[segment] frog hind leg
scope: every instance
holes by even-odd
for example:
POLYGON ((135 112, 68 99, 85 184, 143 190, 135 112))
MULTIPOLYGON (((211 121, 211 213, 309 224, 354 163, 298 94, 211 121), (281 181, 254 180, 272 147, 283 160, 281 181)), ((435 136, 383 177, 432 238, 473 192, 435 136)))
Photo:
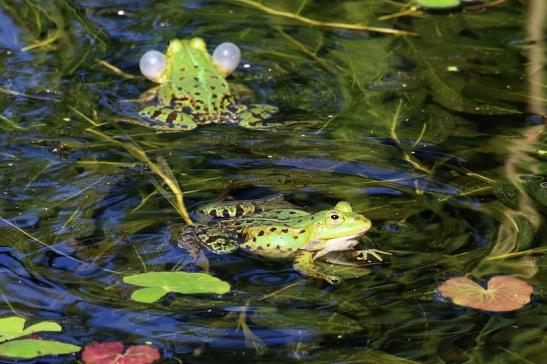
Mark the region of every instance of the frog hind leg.
POLYGON ((271 116, 278 112, 278 108, 274 106, 263 104, 254 104, 252 105, 238 105, 238 111, 237 111, 239 123, 240 126, 251 129, 269 129, 278 127, 282 124, 268 121, 271 116))
POLYGON ((237 232, 227 228, 192 225, 192 229, 185 234, 178 237, 178 245, 185 248, 188 243, 192 244, 196 242, 210 251, 216 254, 228 254, 238 249, 239 247, 239 240, 237 232), (181 240, 185 240, 182 243, 181 240))
POLYGON ((324 280, 331 284, 337 284, 341 282, 342 278, 338 276, 324 273, 315 265, 313 257, 313 252, 304 251, 297 254, 294 261, 293 266, 297 271, 304 275, 316 278, 319 278, 324 280))
POLYGON ((205 255, 204 250, 202 246, 197 239, 197 233, 194 225, 186 225, 183 227, 176 227, 172 229, 172 234, 177 237, 176 241, 179 247, 184 249, 189 255, 193 261, 197 266, 201 267, 204 271, 209 272, 209 261, 205 255))
POLYGON ((144 120, 139 120, 138 124, 152 128, 167 131, 186 131, 191 130, 197 127, 197 123, 193 119, 191 115, 183 112, 179 109, 175 109, 168 106, 147 106, 140 110, 139 114, 144 120))

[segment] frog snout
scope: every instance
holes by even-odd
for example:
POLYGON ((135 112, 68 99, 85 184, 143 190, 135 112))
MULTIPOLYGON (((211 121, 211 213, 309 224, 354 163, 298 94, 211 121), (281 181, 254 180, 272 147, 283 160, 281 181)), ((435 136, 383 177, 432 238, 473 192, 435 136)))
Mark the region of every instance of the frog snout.
POLYGON ((365 231, 369 230, 372 226, 372 222, 368 219, 364 217, 360 217, 359 220, 363 226, 364 225, 366 227, 365 231))

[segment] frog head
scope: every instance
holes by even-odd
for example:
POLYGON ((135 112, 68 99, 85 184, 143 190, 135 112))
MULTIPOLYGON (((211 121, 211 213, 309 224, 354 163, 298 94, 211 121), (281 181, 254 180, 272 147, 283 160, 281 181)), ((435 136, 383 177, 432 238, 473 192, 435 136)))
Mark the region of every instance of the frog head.
POLYGON ((320 212, 314 215, 309 239, 305 250, 318 252, 314 255, 314 259, 331 251, 338 251, 352 249, 358 242, 358 238, 368 231, 372 226, 371 221, 364 216, 353 211, 351 206, 348 202, 342 201, 336 205, 334 209, 320 212))

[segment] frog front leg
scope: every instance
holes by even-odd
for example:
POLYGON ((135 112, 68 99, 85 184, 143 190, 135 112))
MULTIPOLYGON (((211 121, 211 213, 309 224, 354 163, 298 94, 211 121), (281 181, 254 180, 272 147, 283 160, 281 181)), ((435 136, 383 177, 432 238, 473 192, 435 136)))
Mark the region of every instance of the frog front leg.
POLYGON ((167 106, 147 106, 140 110, 139 113, 145 120, 139 122, 139 124, 166 131, 174 131, 191 130, 197 127, 197 123, 193 120, 193 116, 182 111, 182 108, 174 108, 167 106))
POLYGON ((374 257, 379 261, 383 261, 382 257, 379 254, 392 255, 392 253, 387 252, 376 249, 366 249, 364 250, 359 250, 352 252, 352 256, 356 258, 358 260, 363 260, 368 261, 368 255, 370 255, 374 257))
POLYGON ((324 273, 315 265, 313 257, 313 252, 304 251, 297 254, 294 261, 293 266, 297 271, 304 275, 325 280, 331 284, 337 284, 341 282, 342 278, 338 276, 324 273))
POLYGON ((281 125, 279 123, 269 122, 267 119, 273 115, 278 112, 278 108, 274 106, 262 104, 255 104, 251 105, 238 105, 238 111, 236 112, 238 115, 239 125, 246 128, 253 129, 268 129, 278 127, 281 125))

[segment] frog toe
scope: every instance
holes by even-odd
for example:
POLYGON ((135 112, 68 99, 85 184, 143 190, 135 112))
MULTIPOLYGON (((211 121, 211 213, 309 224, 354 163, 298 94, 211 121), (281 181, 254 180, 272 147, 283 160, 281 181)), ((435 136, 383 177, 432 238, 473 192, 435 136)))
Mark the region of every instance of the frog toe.
POLYGON ((343 279, 340 277, 333 275, 327 275, 326 277, 325 275, 325 280, 329 283, 335 285, 341 283, 343 279))

